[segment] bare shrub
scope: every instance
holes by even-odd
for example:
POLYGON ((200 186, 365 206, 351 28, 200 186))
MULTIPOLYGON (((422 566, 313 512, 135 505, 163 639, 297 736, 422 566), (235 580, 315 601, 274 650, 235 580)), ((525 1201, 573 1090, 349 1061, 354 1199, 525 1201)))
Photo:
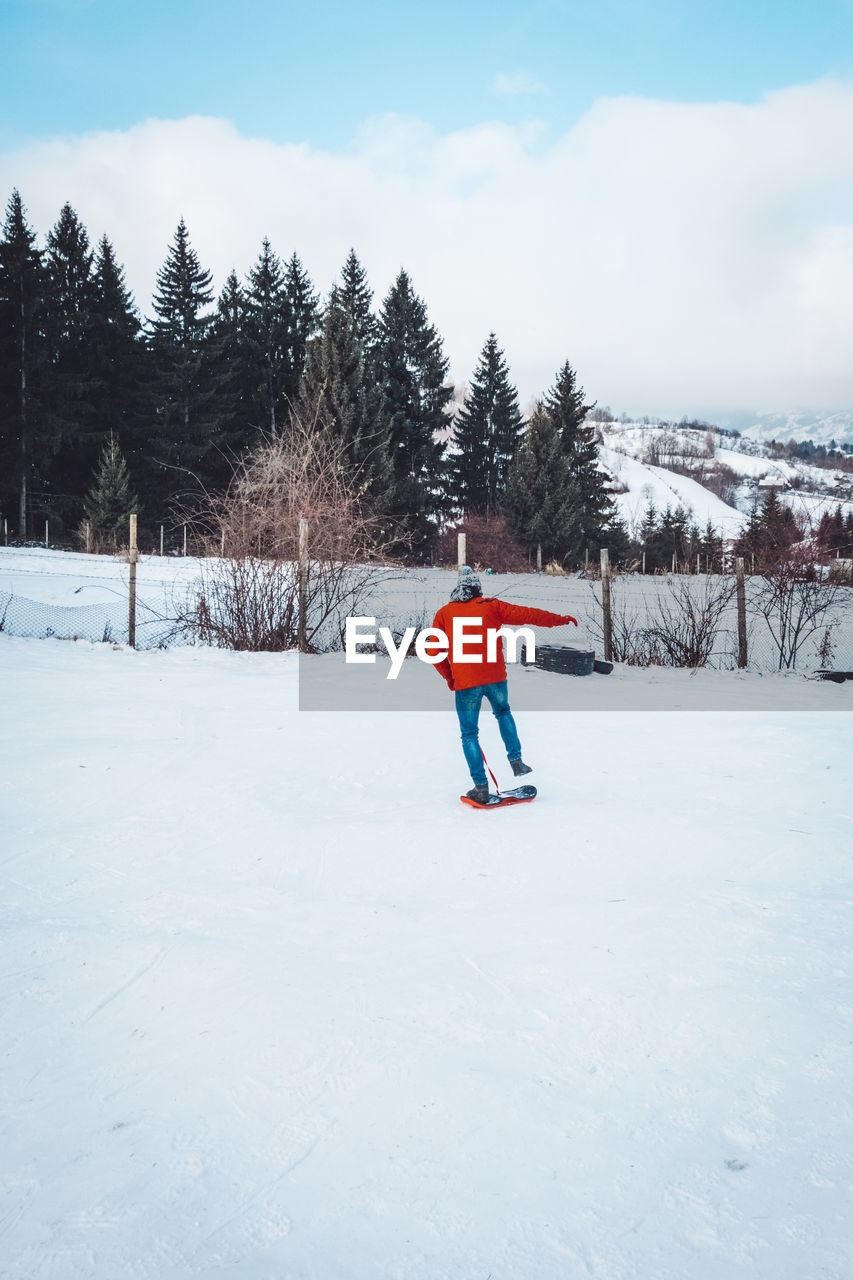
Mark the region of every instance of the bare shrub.
MULTIPOLYGON (((736 587, 733 580, 707 578, 702 581, 692 578, 667 581, 665 596, 656 596, 650 610, 642 616, 638 606, 630 607, 617 592, 611 591, 611 642, 614 661, 640 666, 658 665, 695 668, 708 665, 725 630, 725 615, 734 598, 736 587)), ((596 609, 588 615, 589 630, 599 645, 603 645, 603 626, 602 599, 598 590, 592 586, 596 609)))
POLYGON ((197 541, 212 558, 205 561, 180 618, 186 630, 204 643, 241 650, 285 650, 301 645, 307 652, 339 647, 346 615, 358 612, 359 603, 376 585, 388 560, 383 555, 382 526, 364 507, 357 477, 345 468, 338 442, 295 424, 289 437, 264 443, 238 468, 224 497, 207 496, 194 511, 183 513, 197 541), (307 521, 307 536, 300 546, 300 521, 307 521))
POLYGON ((851 608, 852 589, 831 576, 817 561, 814 547, 807 541, 787 547, 774 563, 763 571, 757 588, 751 595, 750 605, 755 614, 764 620, 778 658, 778 669, 794 669, 803 646, 818 632, 832 622, 831 614, 851 608))
MULTIPOLYGON (((643 667, 662 664, 662 655, 650 637, 647 628, 641 623, 639 609, 631 607, 616 593, 611 590, 611 649, 613 662, 643 667)), ((587 629, 598 649, 603 650, 604 641, 602 597, 594 584, 590 583, 594 603, 594 607, 586 612, 587 629)))
POLYGON ((466 536, 466 553, 469 563, 477 570, 489 568, 498 573, 514 573, 530 571, 530 564, 524 550, 502 516, 469 515, 458 524, 443 530, 438 540, 437 555, 439 564, 455 566, 457 562, 457 535, 463 532, 466 536))
POLYGON ((710 660, 716 647, 725 615, 735 597, 736 585, 735 580, 706 578, 700 582, 696 578, 667 580, 667 596, 657 599, 651 623, 647 628, 648 637, 664 656, 664 665, 694 668, 706 666, 710 660))

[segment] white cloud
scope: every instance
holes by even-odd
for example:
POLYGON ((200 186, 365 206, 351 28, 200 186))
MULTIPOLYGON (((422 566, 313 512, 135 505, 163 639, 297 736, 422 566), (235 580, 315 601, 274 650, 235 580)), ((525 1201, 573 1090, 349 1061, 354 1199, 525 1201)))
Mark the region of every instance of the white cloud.
POLYGON ((547 86, 530 73, 525 71, 520 71, 515 73, 497 73, 492 85, 494 93, 504 96, 517 96, 542 94, 547 92, 547 86))
POLYGON ((34 225, 44 234, 68 198, 95 237, 109 233, 143 307, 181 214, 203 262, 213 268, 218 287, 233 264, 244 274, 266 234, 282 256, 297 250, 318 286, 326 291, 352 244, 362 259, 380 297, 404 264, 444 336, 456 379, 467 378, 490 329, 497 332, 524 400, 547 387, 564 358, 571 359, 591 397, 634 412, 705 412, 712 405, 853 407, 853 83, 823 81, 774 93, 758 104, 672 104, 636 98, 602 99, 567 133, 546 146, 537 134, 493 122, 442 136, 421 122, 394 117, 368 122, 346 154, 243 137, 227 121, 205 118, 144 122, 126 131, 57 139, 0 156, 0 192, 19 187, 34 225))

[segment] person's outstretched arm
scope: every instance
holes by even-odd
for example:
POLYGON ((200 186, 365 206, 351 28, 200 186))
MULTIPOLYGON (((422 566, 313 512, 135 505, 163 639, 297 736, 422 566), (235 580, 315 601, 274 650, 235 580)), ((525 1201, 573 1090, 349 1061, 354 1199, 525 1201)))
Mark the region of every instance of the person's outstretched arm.
POLYGON ((570 615, 561 615, 547 611, 523 606, 513 605, 501 600, 494 600, 502 623, 527 624, 548 627, 572 624, 578 626, 577 620, 570 615))

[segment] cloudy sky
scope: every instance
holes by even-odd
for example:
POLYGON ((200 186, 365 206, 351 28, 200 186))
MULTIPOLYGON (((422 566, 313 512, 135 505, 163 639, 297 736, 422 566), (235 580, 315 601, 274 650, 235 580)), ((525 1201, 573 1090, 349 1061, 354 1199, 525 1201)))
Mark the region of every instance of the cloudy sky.
POLYGON ((282 256, 297 250, 319 289, 327 290, 351 245, 361 256, 379 298, 404 265, 443 336, 456 381, 467 378, 490 329, 504 348, 524 402, 548 386, 562 360, 572 360, 589 395, 621 412, 687 415, 736 409, 853 408, 853 0, 692 0, 543 0, 528 4, 457 0, 287 3, 283 0, 4 0, 0 6, 0 193, 20 189, 32 223, 43 235, 69 199, 95 238, 110 234, 143 312, 179 216, 185 216, 194 246, 220 286, 231 265, 244 274, 267 234, 282 256))

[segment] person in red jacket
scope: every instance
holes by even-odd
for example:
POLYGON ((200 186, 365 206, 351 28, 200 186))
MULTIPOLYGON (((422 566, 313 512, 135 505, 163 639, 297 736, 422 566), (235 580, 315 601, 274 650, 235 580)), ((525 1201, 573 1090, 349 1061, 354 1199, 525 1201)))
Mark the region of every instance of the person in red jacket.
POLYGON ((452 637, 454 633, 453 622, 455 618, 471 619, 466 629, 464 648, 465 662, 453 653, 436 664, 436 669, 454 693, 464 755, 475 787, 466 794, 479 803, 486 803, 489 793, 484 762, 478 739, 479 712, 484 697, 488 700, 495 716, 514 776, 521 776, 533 771, 523 760, 517 729, 508 703, 507 676, 502 637, 498 636, 493 660, 489 661, 487 633, 504 625, 530 625, 551 627, 578 623, 571 615, 558 615, 547 611, 509 604, 497 598, 483 598, 480 579, 465 565, 448 603, 436 612, 433 627, 452 637))

